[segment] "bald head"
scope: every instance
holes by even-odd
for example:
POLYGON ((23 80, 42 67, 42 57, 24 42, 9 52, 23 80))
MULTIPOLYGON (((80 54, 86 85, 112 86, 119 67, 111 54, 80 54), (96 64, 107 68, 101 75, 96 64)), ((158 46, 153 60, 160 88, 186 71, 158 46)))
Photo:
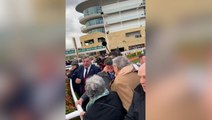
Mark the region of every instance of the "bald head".
POLYGON ((146 92, 146 65, 144 62, 140 67, 138 73, 138 74, 141 78, 140 79, 140 83, 142 86, 145 92, 146 92))

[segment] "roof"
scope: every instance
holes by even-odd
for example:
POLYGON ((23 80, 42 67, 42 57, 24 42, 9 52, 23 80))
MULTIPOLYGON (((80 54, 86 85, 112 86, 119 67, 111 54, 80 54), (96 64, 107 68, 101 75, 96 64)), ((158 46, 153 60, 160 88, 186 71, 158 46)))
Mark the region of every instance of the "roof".
POLYGON ((80 3, 76 6, 76 10, 81 13, 83 13, 84 10, 91 7, 95 6, 99 6, 99 0, 84 0, 84 1, 80 3))

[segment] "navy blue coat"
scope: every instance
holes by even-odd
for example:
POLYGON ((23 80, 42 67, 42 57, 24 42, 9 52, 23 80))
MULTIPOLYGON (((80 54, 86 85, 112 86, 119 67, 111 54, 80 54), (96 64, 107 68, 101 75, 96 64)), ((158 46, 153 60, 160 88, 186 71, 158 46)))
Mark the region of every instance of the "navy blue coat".
POLYGON ((77 75, 76 73, 78 66, 75 70, 71 71, 72 72, 68 75, 69 76, 67 77, 72 79, 73 90, 74 88, 75 94, 76 92, 79 97, 80 95, 80 85, 76 84, 75 82, 77 75))
MULTIPOLYGON (((96 74, 102 70, 98 67, 94 65, 91 65, 91 67, 88 74, 88 77, 92 76, 92 75, 96 74)), ((84 70, 84 66, 80 65, 82 66, 79 66, 78 70, 77 68, 75 75, 76 73, 76 78, 78 78, 82 80, 83 78, 84 70)))
MULTIPOLYGON (((78 78, 82 80, 85 79, 83 78, 84 70, 84 66, 82 65, 80 66, 79 66, 77 70, 73 73, 74 75, 74 77, 75 75, 77 79, 78 78)), ((90 77, 95 74, 99 73, 101 70, 100 68, 94 65, 91 65, 91 67, 88 73, 87 79, 89 77, 90 77)), ((82 90, 84 86, 83 87, 83 83, 81 80, 80 86, 81 84, 81 96, 83 94, 82 91, 82 90)))

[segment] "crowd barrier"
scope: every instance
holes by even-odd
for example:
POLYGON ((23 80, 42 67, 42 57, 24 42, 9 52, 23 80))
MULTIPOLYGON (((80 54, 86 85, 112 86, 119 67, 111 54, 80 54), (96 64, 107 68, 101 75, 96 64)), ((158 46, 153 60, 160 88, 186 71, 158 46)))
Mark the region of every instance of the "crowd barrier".
MULTIPOLYGON (((81 115, 79 114, 84 111, 83 110, 81 106, 79 105, 77 105, 77 110, 68 114, 66 114, 65 119, 68 120, 75 118, 81 115)), ((70 80, 70 88, 71 92, 74 102, 78 101, 77 100, 77 98, 73 89, 72 80, 71 78, 70 80)), ((81 120, 84 120, 82 119, 84 118, 80 117, 81 120)))

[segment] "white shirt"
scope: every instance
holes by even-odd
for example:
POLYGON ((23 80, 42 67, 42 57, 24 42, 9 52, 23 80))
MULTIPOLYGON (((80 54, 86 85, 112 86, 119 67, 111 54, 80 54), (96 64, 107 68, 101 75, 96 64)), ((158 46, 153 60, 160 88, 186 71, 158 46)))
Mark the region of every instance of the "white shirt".
POLYGON ((137 70, 138 71, 139 70, 139 66, 136 64, 132 64, 136 71, 137 70))
MULTIPOLYGON (((86 69, 84 66, 84 71, 83 76, 85 79, 86 69)), ((88 73, 89 73, 91 66, 91 64, 88 68, 87 74, 88 73)))

